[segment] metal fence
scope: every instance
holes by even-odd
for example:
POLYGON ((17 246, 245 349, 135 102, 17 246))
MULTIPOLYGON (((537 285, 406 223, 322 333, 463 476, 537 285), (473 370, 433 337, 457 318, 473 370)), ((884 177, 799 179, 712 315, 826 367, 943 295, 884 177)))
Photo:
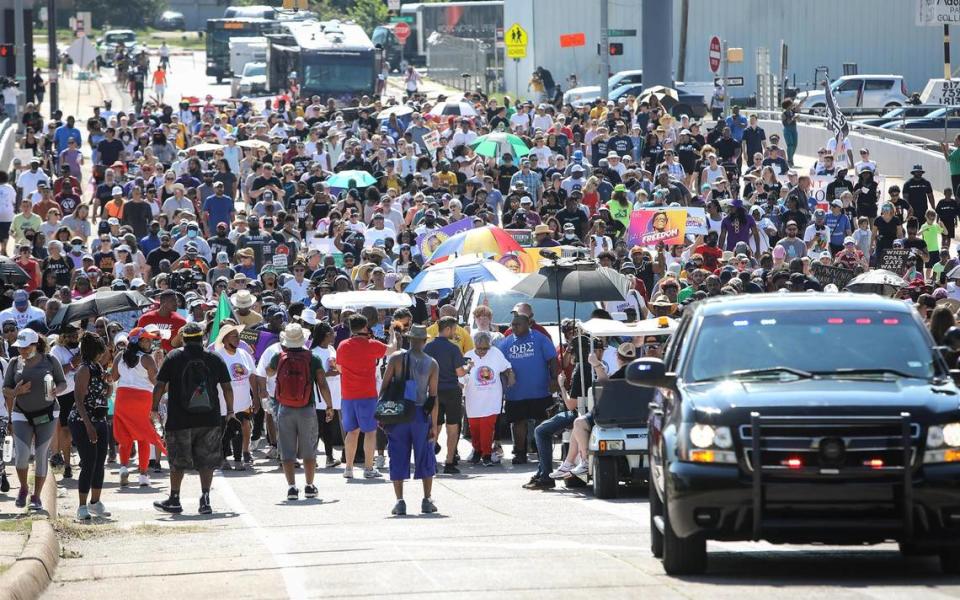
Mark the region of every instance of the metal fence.
POLYGON ((492 44, 481 40, 449 36, 434 32, 427 40, 427 55, 426 59, 427 71, 430 78, 451 87, 467 91, 479 86, 488 94, 500 91, 503 76, 502 69, 496 64, 497 58, 492 44))

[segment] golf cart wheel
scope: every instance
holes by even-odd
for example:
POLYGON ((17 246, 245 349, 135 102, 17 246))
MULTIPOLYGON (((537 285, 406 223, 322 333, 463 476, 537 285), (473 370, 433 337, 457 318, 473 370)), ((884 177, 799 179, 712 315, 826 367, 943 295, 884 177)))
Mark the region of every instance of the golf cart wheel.
POLYGON ((618 485, 616 461, 615 457, 601 456, 595 459, 594 466, 594 470, 592 474, 594 497, 601 499, 610 499, 616 497, 618 485))
POLYGON ((649 526, 651 539, 651 553, 656 558, 663 558, 664 536, 657 527, 655 521, 655 517, 663 517, 663 505, 658 492, 651 468, 648 484, 648 497, 650 520, 649 526))
POLYGON ((664 525, 662 565, 668 575, 677 576, 702 574, 706 570, 707 564, 706 539, 700 535, 695 535, 685 538, 678 537, 673 530, 670 522, 668 492, 665 487, 663 507, 663 515, 664 525))
POLYGON ((941 569, 944 575, 960 575, 960 548, 954 547, 941 551, 939 556, 940 558, 941 569))

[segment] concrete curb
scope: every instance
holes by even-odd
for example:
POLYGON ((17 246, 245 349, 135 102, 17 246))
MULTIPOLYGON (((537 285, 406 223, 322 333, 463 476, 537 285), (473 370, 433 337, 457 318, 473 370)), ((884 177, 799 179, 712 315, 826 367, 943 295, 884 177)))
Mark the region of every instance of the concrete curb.
POLYGON ((41 499, 49 514, 48 520, 33 521, 30 536, 19 558, 7 571, 0 576, 0 600, 32 600, 38 598, 52 581, 59 559, 60 545, 51 521, 57 518, 57 486, 55 477, 52 472, 48 472, 48 476, 41 491, 41 499))

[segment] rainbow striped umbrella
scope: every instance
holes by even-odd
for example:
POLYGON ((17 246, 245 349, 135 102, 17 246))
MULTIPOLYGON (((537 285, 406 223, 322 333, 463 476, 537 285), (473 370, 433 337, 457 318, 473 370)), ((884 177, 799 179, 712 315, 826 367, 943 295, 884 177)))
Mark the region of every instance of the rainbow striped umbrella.
POLYGON ((482 227, 470 229, 456 234, 443 241, 430 256, 430 260, 434 262, 438 259, 454 255, 477 254, 493 256, 522 251, 521 247, 510 234, 501 228, 490 225, 482 227))

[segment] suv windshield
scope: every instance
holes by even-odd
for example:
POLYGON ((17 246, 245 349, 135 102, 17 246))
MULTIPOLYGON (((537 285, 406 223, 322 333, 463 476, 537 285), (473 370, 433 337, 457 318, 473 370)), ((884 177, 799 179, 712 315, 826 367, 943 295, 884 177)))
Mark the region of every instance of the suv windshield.
POLYGON ((728 377, 737 371, 752 372, 769 369, 784 369, 811 374, 832 374, 850 370, 876 373, 887 371, 914 377, 928 379, 934 376, 933 350, 923 330, 911 316, 901 313, 865 310, 859 311, 765 311, 706 317, 696 336, 683 379, 693 382, 728 377))
POLYGON ((244 68, 242 76, 245 77, 261 76, 265 75, 266 71, 266 63, 248 63, 244 68))

